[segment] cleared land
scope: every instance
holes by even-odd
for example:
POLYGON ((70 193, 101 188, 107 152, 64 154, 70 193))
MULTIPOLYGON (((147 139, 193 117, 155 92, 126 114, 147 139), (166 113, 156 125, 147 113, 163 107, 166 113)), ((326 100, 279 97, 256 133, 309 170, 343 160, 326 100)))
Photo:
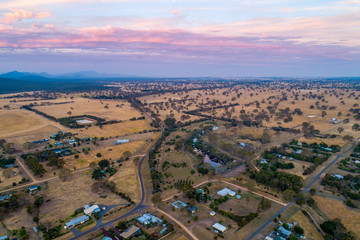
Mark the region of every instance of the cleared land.
POLYGON ((291 217, 291 221, 294 222, 294 221, 296 222, 304 229, 305 233, 306 234, 304 234, 307 239, 319 239, 319 240, 323 239, 321 235, 312 224, 304 214, 299 210, 296 214, 291 217))
POLYGON ((94 136, 107 138, 109 137, 122 136, 135 133, 141 132, 145 130, 148 130, 153 129, 150 125, 149 120, 145 119, 146 120, 129 121, 125 121, 120 123, 105 125, 101 128, 97 126, 95 126, 88 128, 75 130, 79 133, 79 137, 96 137, 94 136))
POLYGON ((24 110, 0 110, 0 137, 7 137, 15 134, 19 134, 24 133, 42 128, 42 127, 46 126, 47 122, 43 119, 35 114, 24 110))
POLYGON ((71 181, 63 182, 58 181, 50 182, 44 186, 42 191, 46 194, 46 200, 40 209, 40 220, 43 222, 50 222, 55 225, 60 224, 58 221, 60 219, 68 221, 76 209, 92 203, 107 205, 119 204, 127 202, 115 194, 110 194, 108 193, 106 198, 102 198, 97 194, 92 192, 91 189, 92 183, 94 182, 91 178, 91 174, 87 172, 81 172, 72 177, 71 181))
POLYGON ((316 201, 317 205, 319 208, 329 219, 340 218, 342 222, 347 229, 352 231, 358 236, 360 236, 360 213, 357 211, 351 210, 349 207, 345 206, 343 202, 337 201, 329 198, 317 196, 314 196, 314 200, 316 201))
POLYGON ((60 104, 57 105, 41 106, 34 107, 34 108, 47 114, 54 117, 59 118, 72 116, 87 115, 91 115, 109 120, 127 120, 134 117, 141 117, 141 114, 130 106, 130 104, 126 101, 97 100, 82 98, 75 98, 70 101, 74 101, 74 103, 60 104), (68 113, 71 112, 71 114, 68 113))
MULTIPOLYGON (((108 147, 90 151, 88 154, 83 153, 79 153, 79 158, 75 160, 74 156, 68 156, 64 158, 66 162, 65 166, 71 169, 75 167, 78 169, 81 168, 88 167, 90 163, 94 162, 96 163, 103 159, 114 160, 118 160, 122 156, 125 151, 130 151, 133 155, 143 144, 147 144, 146 143, 145 141, 136 141, 132 142, 126 143, 120 145, 108 147), (99 157, 95 156, 99 153, 102 155, 99 157)), ((91 149, 91 144, 90 147, 91 149)))

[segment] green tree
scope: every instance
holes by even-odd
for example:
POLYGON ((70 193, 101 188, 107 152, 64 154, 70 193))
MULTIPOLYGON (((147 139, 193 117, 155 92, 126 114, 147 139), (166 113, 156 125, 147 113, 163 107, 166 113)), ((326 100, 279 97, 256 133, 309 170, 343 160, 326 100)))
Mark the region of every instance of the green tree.
POLYGON ((294 191, 290 189, 286 189, 283 193, 283 196, 286 201, 290 201, 293 200, 296 194, 295 191, 294 191))
POLYGON ((342 127, 338 127, 337 130, 339 133, 340 135, 344 130, 344 128, 342 127))
POLYGON ((92 178, 96 180, 100 180, 105 177, 105 173, 100 169, 95 169, 92 174, 92 178))
POLYGON ((100 161, 99 160, 98 164, 100 167, 100 168, 104 169, 102 168, 107 168, 110 164, 108 160, 104 159, 100 161))

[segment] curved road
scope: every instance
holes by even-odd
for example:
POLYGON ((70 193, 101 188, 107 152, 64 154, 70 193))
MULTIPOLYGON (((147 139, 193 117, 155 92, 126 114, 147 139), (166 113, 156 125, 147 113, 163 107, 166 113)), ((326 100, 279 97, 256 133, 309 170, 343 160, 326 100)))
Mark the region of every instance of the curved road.
MULTIPOLYGON (((141 168, 143 162, 150 152, 161 138, 164 134, 164 130, 161 125, 160 127, 161 131, 161 135, 160 136, 151 146, 147 151, 138 164, 138 175, 140 183, 141 191, 141 199, 139 203, 134 209, 127 213, 115 219, 105 223, 98 224, 97 226, 86 231, 77 233, 71 240, 77 239, 86 235, 94 231, 105 227, 106 226, 110 226, 114 223, 120 220, 125 218, 142 211, 148 207, 144 204, 145 198, 145 189, 143 181, 141 168)), ((145 112, 144 112, 147 117, 152 120, 154 120, 145 112)))
MULTIPOLYGON (((354 141, 352 146, 347 150, 341 154, 339 155, 330 163, 313 179, 302 191, 304 193, 308 192, 310 188, 321 176, 324 173, 336 162, 340 159, 339 158, 343 157, 343 154, 345 154, 352 150, 356 144, 358 142, 354 141)), ((257 235, 274 220, 277 216, 281 214, 286 210, 293 204, 296 202, 296 198, 294 199, 284 207, 276 213, 261 226, 246 239, 246 240, 250 240, 254 238, 257 235)))

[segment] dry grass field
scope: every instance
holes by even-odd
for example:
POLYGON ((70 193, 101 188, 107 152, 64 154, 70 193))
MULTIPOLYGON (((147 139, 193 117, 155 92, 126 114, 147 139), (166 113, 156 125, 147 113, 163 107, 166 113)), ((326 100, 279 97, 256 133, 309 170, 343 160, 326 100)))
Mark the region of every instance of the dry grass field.
POLYGON ((319 208, 329 219, 340 218, 342 222, 347 229, 349 232, 349 230, 354 232, 357 236, 360 236, 360 214, 358 211, 352 210, 341 202, 328 198, 318 196, 314 196, 314 200, 316 201, 317 205, 319 208))
POLYGON ((79 137, 96 137, 94 136, 107 138, 109 137, 122 136, 132 134, 146 130, 154 129, 150 126, 150 124, 149 120, 145 119, 146 120, 129 121, 125 121, 120 123, 105 125, 102 128, 95 126, 85 129, 79 129, 75 131, 79 133, 79 137))
POLYGON ((330 146, 331 145, 338 145, 342 147, 343 146, 348 142, 346 141, 341 138, 331 138, 327 139, 319 138, 312 138, 308 139, 303 137, 298 139, 299 142, 305 142, 309 144, 313 143, 315 142, 319 144, 323 142, 330 146))
POLYGON ((319 240, 323 239, 322 236, 316 229, 304 214, 299 210, 297 213, 290 218, 290 222, 296 222, 303 228, 305 232, 304 234, 307 239, 315 239, 319 240))
POLYGON ((5 169, 0 168, 0 190, 3 190, 9 188, 13 186, 13 183, 18 183, 24 177, 18 172, 20 171, 16 168, 9 168, 13 171, 13 175, 9 178, 5 178, 3 175, 3 173, 5 169), (16 172, 16 176, 15 174, 16 172))
POLYGON ((72 177, 70 181, 63 182, 59 181, 48 182, 48 187, 44 186, 42 191, 38 192, 46 194, 46 200, 40 209, 39 219, 43 222, 49 222, 55 225, 59 224, 58 220, 62 219, 63 220, 68 221, 71 214, 73 214, 76 209, 92 203, 108 205, 128 203, 117 195, 108 193, 106 198, 101 198, 98 194, 91 192, 91 186, 94 181, 91 177, 91 174, 86 172, 77 173, 72 177))
POLYGON ((130 151, 133 155, 143 144, 147 144, 146 143, 145 141, 132 141, 134 142, 125 143, 120 145, 108 147, 100 149, 90 151, 88 154, 83 153, 79 153, 79 158, 75 160, 74 156, 68 156, 64 158, 65 162, 67 163, 64 165, 72 170, 75 166, 77 169, 81 168, 88 167, 90 163, 94 162, 96 163, 103 159, 114 160, 118 160, 122 156, 125 151, 130 151), (97 157, 96 154, 100 152, 101 156, 102 157, 97 157))
POLYGON ((4 224, 8 230, 20 230, 21 227, 24 226, 29 234, 29 239, 37 239, 37 237, 32 228, 34 225, 34 223, 32 219, 32 216, 27 213, 26 208, 22 208, 22 209, 15 212, 8 213, 6 217, 2 222, 3 223, 2 228, 0 232, 1 236, 9 234, 8 233, 5 228, 4 230, 4 224))
POLYGON ((42 118, 31 112, 23 110, 0 110, 0 137, 7 137, 16 134, 20 134, 39 129, 47 125, 47 121, 42 118))
POLYGON ((291 162, 293 163, 295 167, 292 169, 287 169, 289 170, 283 169, 278 169, 278 171, 286 172, 287 173, 294 174, 298 176, 300 176, 305 179, 306 177, 307 179, 308 175, 304 176, 303 173, 306 168, 312 165, 311 163, 303 161, 298 161, 292 160, 294 161, 283 161, 287 163, 291 162), (303 167, 304 165, 305 167, 305 168, 303 167))
POLYGON ((127 101, 97 100, 81 98, 75 98, 70 101, 74 101, 74 103, 63 104, 46 106, 42 106, 34 107, 36 109, 54 117, 59 118, 71 116, 86 115, 91 115, 109 120, 127 120, 133 117, 141 117, 141 114, 137 110, 133 109, 127 101), (67 114, 70 110, 71 115, 67 114), (115 107, 118 105, 120 107, 115 107))
POLYGON ((109 178, 109 180, 115 182, 118 190, 127 194, 132 198, 134 202, 138 202, 139 201, 141 196, 139 182, 138 183, 137 172, 137 167, 133 162, 132 160, 128 160, 130 161, 123 162, 122 165, 114 175, 109 178))

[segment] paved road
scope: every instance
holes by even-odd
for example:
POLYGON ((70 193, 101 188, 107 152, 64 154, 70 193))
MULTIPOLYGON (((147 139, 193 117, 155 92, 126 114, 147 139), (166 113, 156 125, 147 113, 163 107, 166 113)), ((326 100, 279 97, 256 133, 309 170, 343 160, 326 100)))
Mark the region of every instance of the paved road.
POLYGON ((327 197, 340 201, 346 201, 346 199, 335 196, 329 194, 318 192, 317 193, 317 194, 323 196, 327 197))
MULTIPOLYGON (((154 142, 139 162, 137 172, 138 170, 138 175, 140 183, 141 191, 141 199, 138 205, 136 205, 134 209, 127 213, 115 219, 105 223, 101 223, 97 225, 93 228, 83 232, 79 232, 75 234, 73 238, 70 239, 72 240, 77 239, 86 235, 94 231, 105 227, 106 226, 110 226, 114 223, 119 221, 132 215, 140 212, 145 210, 145 209, 149 207, 144 204, 145 198, 145 194, 146 194, 144 185, 142 175, 141 167, 143 162, 150 152, 154 147, 158 141, 162 137, 164 133, 164 129, 160 126, 161 132, 161 134, 157 141, 154 142)), ((145 114, 152 120, 153 120, 146 112, 145 114)))
MULTIPOLYGON (((345 154, 349 152, 353 149, 357 142, 355 141, 354 141, 352 146, 347 150, 341 154, 339 155, 330 163, 313 179, 302 191, 304 193, 308 192, 310 188, 321 176, 323 174, 336 162, 340 159, 339 158, 343 157, 343 154, 345 154)), ((293 200, 280 210, 276 213, 261 226, 247 238, 247 240, 251 240, 252 239, 257 235, 274 220, 277 216, 281 214, 293 204, 296 202, 296 199, 293 199, 293 200)))

